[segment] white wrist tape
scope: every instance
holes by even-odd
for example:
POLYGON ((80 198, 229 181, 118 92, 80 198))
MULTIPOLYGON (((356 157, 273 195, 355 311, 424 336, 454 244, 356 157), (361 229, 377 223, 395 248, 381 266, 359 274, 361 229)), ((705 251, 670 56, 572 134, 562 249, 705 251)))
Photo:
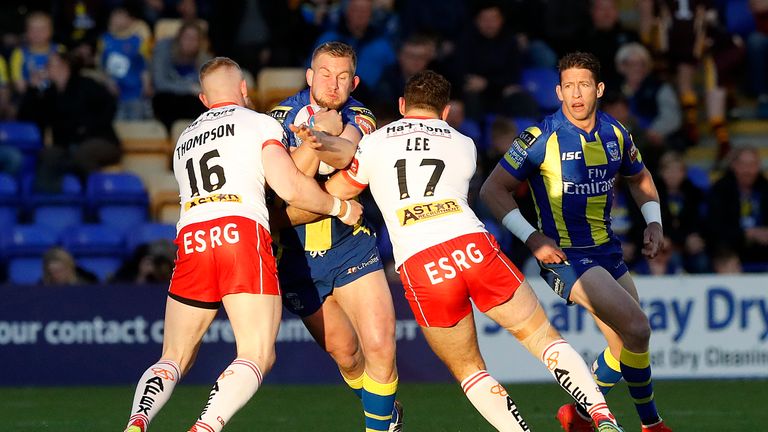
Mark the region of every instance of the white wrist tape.
POLYGON ((331 216, 338 216, 341 210, 341 201, 338 197, 333 197, 333 204, 331 209, 329 213, 327 213, 331 216))
POLYGON ((648 201, 642 205, 640 209, 643 216, 645 220, 647 225, 653 222, 656 222, 662 225, 661 211, 659 202, 655 201, 648 201))
POLYGON ((340 219, 344 221, 345 220, 348 218, 351 212, 351 209, 352 207, 348 200, 343 201, 346 203, 346 210, 342 216, 340 216, 340 219))
POLYGON ((522 215, 519 208, 515 208, 504 216, 502 223, 510 232, 523 242, 525 242, 531 234, 537 231, 522 215))

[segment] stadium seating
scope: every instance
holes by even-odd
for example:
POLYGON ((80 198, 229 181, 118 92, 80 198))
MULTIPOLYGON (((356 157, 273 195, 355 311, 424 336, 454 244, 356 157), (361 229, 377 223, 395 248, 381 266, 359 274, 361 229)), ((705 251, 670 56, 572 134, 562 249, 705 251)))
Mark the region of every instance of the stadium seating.
POLYGON ((107 225, 93 224, 78 225, 61 236, 63 245, 74 256, 78 265, 84 269, 96 275, 100 281, 105 281, 121 266, 124 256, 124 238, 120 232, 107 225))
POLYGON ((126 237, 126 250, 128 254, 133 253, 140 245, 159 240, 168 240, 173 241, 176 236, 176 228, 174 224, 156 223, 146 223, 136 227, 131 231, 130 235, 126 237))
POLYGON ((34 284, 40 282, 42 275, 42 255, 50 248, 57 244, 58 238, 54 232, 46 227, 37 225, 18 225, 2 230, 0 237, 0 251, 4 260, 7 264, 8 282, 18 284, 34 284))
POLYGON ((186 128, 188 126, 195 120, 193 119, 181 119, 174 121, 171 127, 170 136, 170 145, 174 149, 179 137, 183 132, 186 128))
POLYGON ((724 20, 729 33, 738 35, 745 38, 751 33, 755 31, 756 27, 755 20, 748 0, 728 0, 725 6, 725 16, 724 20))
POLYGON ((17 148, 22 152, 24 159, 20 172, 23 174, 34 172, 37 160, 37 154, 43 146, 42 136, 39 129, 36 124, 29 122, 0 122, 0 144, 17 148))
POLYGON ((18 193, 19 191, 18 184, 14 178, 7 174, 0 174, 0 226, 3 229, 16 224, 18 220, 18 193))
POLYGON ((292 95, 306 86, 306 69, 302 68, 287 68, 267 67, 260 70, 257 77, 256 90, 256 95, 258 100, 253 101, 260 110, 266 111, 282 100, 292 95))
POLYGON ((521 74, 521 84, 531 95, 537 103, 543 114, 547 114, 555 110, 560 106, 560 102, 556 94, 555 89, 559 82, 559 75, 556 69, 550 68, 540 68, 524 68, 521 74))
POLYGON ((100 222, 106 224, 124 232, 134 226, 144 222, 147 218, 148 196, 141 179, 136 175, 129 173, 94 173, 89 176, 86 189, 87 201, 88 206, 100 222))
POLYGON ((80 181, 73 175, 65 175, 62 179, 62 187, 60 192, 48 194, 36 191, 34 185, 34 176, 28 174, 23 180, 22 190, 25 203, 25 207, 31 216, 33 223, 46 226, 58 233, 71 226, 82 223, 84 216, 84 197, 80 181))

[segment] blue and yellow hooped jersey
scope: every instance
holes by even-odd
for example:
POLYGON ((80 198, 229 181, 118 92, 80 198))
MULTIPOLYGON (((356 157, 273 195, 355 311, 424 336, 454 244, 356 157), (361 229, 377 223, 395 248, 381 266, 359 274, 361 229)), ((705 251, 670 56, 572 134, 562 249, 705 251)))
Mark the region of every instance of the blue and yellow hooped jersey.
POLYGON ((627 130, 616 120, 598 110, 595 128, 588 133, 574 126, 559 109, 537 126, 532 126, 523 131, 499 163, 516 179, 529 181, 539 219, 539 228, 548 236, 554 239, 560 247, 588 247, 604 244, 613 238, 610 213, 613 199, 613 191, 616 175, 631 176, 640 172, 644 167, 641 156, 627 130))
MULTIPOLYGON (((275 243, 283 247, 294 249, 302 248, 307 251, 323 251, 327 250, 348 236, 362 234, 372 235, 373 231, 363 218, 358 225, 353 227, 346 225, 336 218, 327 218, 316 222, 281 230, 278 236, 274 239, 275 243)), ((285 130, 289 147, 297 147, 301 144, 294 133, 289 129, 289 125, 293 124, 302 108, 311 104, 309 89, 305 89, 300 92, 282 101, 269 112, 271 116, 279 121, 285 130)), ((364 135, 371 133, 376 129, 376 121, 371 111, 355 99, 350 97, 347 102, 339 111, 344 124, 352 124, 364 135)), ((319 182, 325 181, 332 173, 325 175, 318 174, 316 177, 319 182)))
POLYGON ((51 54, 60 53, 64 53, 64 47, 57 44, 51 43, 48 50, 40 52, 33 51, 26 45, 19 46, 11 53, 10 62, 10 73, 12 81, 29 80, 32 73, 46 68, 51 54))

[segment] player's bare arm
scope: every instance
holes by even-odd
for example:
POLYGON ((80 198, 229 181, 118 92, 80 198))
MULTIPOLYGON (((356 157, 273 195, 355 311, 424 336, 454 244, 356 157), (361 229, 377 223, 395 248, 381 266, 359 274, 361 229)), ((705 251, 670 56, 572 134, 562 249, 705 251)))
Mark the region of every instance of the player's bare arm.
POLYGON ((514 192, 521 182, 501 167, 497 165, 481 187, 480 197, 499 221, 517 237, 527 245, 537 259, 544 263, 560 263, 568 259, 566 254, 557 246, 556 242, 531 226, 520 213, 518 206, 514 198, 514 192))
POLYGON ((264 169, 265 178, 273 190, 288 203, 300 208, 322 214, 336 216, 346 224, 353 225, 358 221, 362 214, 362 206, 354 201, 342 201, 324 192, 313 179, 302 174, 294 164, 288 154, 283 147, 275 145, 269 145, 263 149, 264 169))
MULTIPOLYGON (((344 177, 342 172, 338 172, 323 184, 321 187, 333 196, 337 197, 342 200, 350 200, 360 194, 364 190, 352 184, 344 177)), ((292 226, 296 226, 317 221, 328 216, 326 215, 318 214, 301 209, 292 205, 285 208, 285 213, 292 226)))
POLYGON ((649 258, 653 258, 658 254, 662 247, 663 243, 663 231, 661 223, 659 200, 659 196, 651 175, 647 168, 643 168, 643 170, 632 176, 626 178, 629 190, 634 200, 642 212, 647 224, 643 237, 643 247, 642 251, 643 255, 649 258))

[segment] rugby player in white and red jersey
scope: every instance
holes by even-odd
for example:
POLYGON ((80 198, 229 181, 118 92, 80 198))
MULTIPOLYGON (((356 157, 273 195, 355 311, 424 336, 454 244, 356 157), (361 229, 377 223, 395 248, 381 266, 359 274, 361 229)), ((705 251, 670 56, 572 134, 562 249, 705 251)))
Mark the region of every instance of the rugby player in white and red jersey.
MULTIPOLYGON (((621 431, 582 358, 550 324, 535 294, 520 272, 500 250, 496 240, 489 234, 468 205, 467 191, 476 166, 476 148, 472 140, 456 131, 445 122, 449 108, 450 85, 445 78, 431 71, 424 71, 411 78, 406 85, 404 97, 399 99, 399 109, 404 118, 383 127, 362 139, 350 168, 336 175, 325 184, 330 193, 346 197, 354 196, 368 185, 385 220, 393 246, 394 256, 410 306, 430 346, 460 383, 467 397, 488 422, 501 431, 528 431, 528 427, 506 390, 487 372, 478 347, 471 303, 517 338, 523 346, 544 363, 561 386, 591 414, 599 431, 621 431)), ((305 142, 323 141, 325 135, 303 126, 299 132, 305 142)))
POLYGON ((192 365, 203 336, 222 304, 227 312, 237 344, 237 358, 222 372, 211 391, 204 409, 190 431, 218 432, 255 393, 275 360, 274 345, 281 317, 281 299, 269 229, 268 211, 265 202, 265 180, 280 197, 298 207, 338 217, 347 224, 355 224, 363 211, 359 204, 340 200, 323 192, 315 181, 299 172, 283 144, 283 128, 274 118, 246 109, 247 90, 239 65, 230 59, 217 56, 200 69, 201 101, 209 109, 183 131, 173 152, 173 169, 180 188, 181 211, 176 240, 178 251, 166 305, 163 350, 160 360, 145 371, 138 383, 126 432, 145 432, 152 419, 168 400, 176 384, 192 365))

